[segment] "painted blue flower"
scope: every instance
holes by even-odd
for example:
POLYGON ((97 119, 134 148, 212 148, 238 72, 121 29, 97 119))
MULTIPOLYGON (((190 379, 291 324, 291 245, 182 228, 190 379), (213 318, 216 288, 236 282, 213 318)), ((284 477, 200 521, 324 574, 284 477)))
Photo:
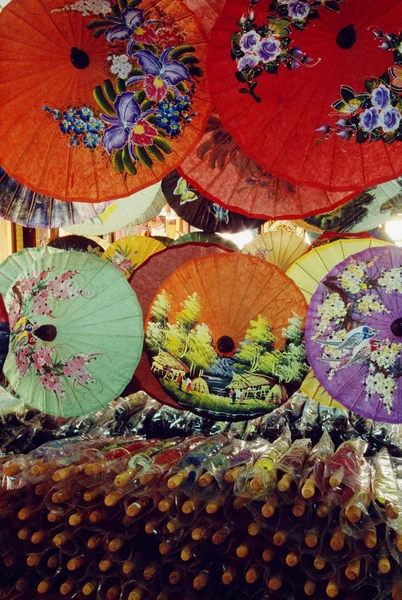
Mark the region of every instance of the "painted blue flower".
POLYGON ((63 119, 59 124, 60 128, 63 133, 69 133, 73 131, 73 123, 68 119, 63 119))
POLYGON ((117 117, 112 117, 102 114, 102 120, 110 125, 105 131, 102 137, 102 144, 109 155, 115 150, 121 149, 128 144, 130 156, 135 159, 134 149, 133 145, 151 145, 153 139, 157 134, 157 129, 144 119, 148 114, 155 113, 155 108, 142 113, 139 106, 135 100, 132 92, 125 92, 118 96, 114 104, 114 108, 116 112, 117 117))
POLYGON ((53 116, 55 120, 60 120, 62 118, 62 114, 61 111, 56 109, 56 110, 53 111, 53 116))
POLYGON ((85 121, 89 121, 93 116, 93 112, 90 108, 86 107, 82 107, 77 113, 79 117, 85 121))
POLYGON ((260 40, 260 35, 256 31, 252 30, 243 34, 240 40, 240 46, 244 53, 245 52, 253 51, 256 47, 260 40))
POLYGON ((101 120, 94 117, 91 117, 87 123, 87 128, 89 132, 94 133, 101 133, 104 127, 104 126, 101 120))
POLYGON ((116 40, 122 41, 129 39, 134 31, 144 23, 143 10, 134 8, 128 8, 121 12, 120 17, 108 16, 108 21, 109 21, 115 24, 105 32, 105 37, 107 41, 112 43, 116 40))
POLYGON ((280 41, 273 36, 269 36, 261 40, 256 50, 257 56, 265 63, 274 61, 278 56, 281 52, 281 48, 280 41))
POLYGON ((385 132, 392 132, 398 129, 399 127, 402 116, 398 109, 394 107, 389 106, 386 110, 382 111, 380 117, 380 121, 382 128, 385 132))
POLYGON ((66 119, 73 119, 75 116, 75 109, 70 107, 64 112, 63 113, 63 117, 66 119))
POLYGON ((89 148, 96 148, 98 145, 100 140, 100 136, 99 135, 88 132, 85 136, 84 141, 84 145, 89 148))
POLYGON ((384 85, 380 84, 377 88, 373 90, 371 97, 372 102, 374 106, 378 109, 385 109, 389 105, 390 101, 390 92, 388 88, 384 85))
POLYGON ((308 15, 310 11, 309 5, 305 2, 301 1, 295 1, 288 4, 288 12, 289 16, 293 19, 305 19, 308 15))
POLYGON ((86 132, 87 130, 87 124, 82 120, 78 118, 79 119, 74 119, 73 124, 73 129, 76 134, 81 134, 86 132))
POLYGON ((259 63, 259 58, 254 54, 245 54, 244 56, 239 59, 237 64, 238 68, 239 71, 243 71, 248 69, 253 68, 259 63))
POLYGON ((164 98, 168 89, 173 89, 176 95, 179 95, 174 86, 183 81, 190 81, 190 77, 186 67, 181 63, 177 61, 169 59, 169 55, 173 47, 165 49, 159 57, 148 50, 141 50, 133 53, 129 43, 127 49, 127 53, 131 56, 136 58, 142 70, 145 75, 131 77, 126 81, 127 86, 139 81, 144 81, 144 89, 149 99, 159 102, 164 98))
POLYGON ((73 137, 72 135, 69 142, 69 146, 76 146, 80 145, 80 141, 77 137, 73 135, 73 137))
POLYGON ((162 100, 158 105, 158 107, 161 111, 162 112, 167 112, 170 108, 170 103, 166 100, 162 100))
POLYGON ((370 132, 374 130, 380 123, 380 115, 376 108, 372 107, 364 111, 360 116, 360 126, 362 130, 366 132, 370 132))

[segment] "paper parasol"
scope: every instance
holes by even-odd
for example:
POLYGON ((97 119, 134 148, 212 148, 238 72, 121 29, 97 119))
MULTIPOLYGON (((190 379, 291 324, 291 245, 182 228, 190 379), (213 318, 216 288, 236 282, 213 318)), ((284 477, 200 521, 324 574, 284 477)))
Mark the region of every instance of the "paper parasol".
POLYGON ((184 0, 185 3, 190 10, 192 10, 200 22, 205 32, 209 34, 224 6, 226 0, 184 0))
MULTIPOLYGON (((360 251, 368 248, 384 246, 390 244, 371 238, 367 239, 339 240, 320 246, 309 251, 300 258, 288 269, 287 274, 298 286, 306 298, 309 303, 322 278, 326 277, 329 271, 336 265, 346 258, 360 251)), ((306 386, 309 391, 304 390, 309 396, 322 403, 328 405, 332 405, 333 400, 329 394, 326 394, 324 389, 317 390, 319 382, 314 382, 315 377, 311 369, 306 378, 308 382, 303 382, 303 386, 306 386)))
MULTIPOLYGON (((144 315, 147 314, 155 296, 165 280, 177 269, 187 262, 196 258, 228 252, 226 248, 213 244, 189 243, 171 247, 153 255, 136 270, 131 278, 130 283, 136 294, 144 315)), ((177 403, 171 399, 161 386, 156 376, 152 373, 147 356, 144 351, 133 378, 138 384, 138 388, 145 391, 158 401, 178 407, 177 403)))
POLYGON ((390 244, 373 238, 365 238, 363 239, 340 240, 320 246, 309 251, 300 258, 287 270, 286 274, 295 282, 302 292, 309 303, 320 282, 334 266, 353 254, 372 247, 388 245, 390 244))
POLYGON ((398 0, 372 0, 334 0, 322 2, 292 2, 285 0, 257 3, 252 0, 233 0, 227 2, 211 34, 207 68, 212 100, 225 126, 246 153, 268 171, 295 183, 333 191, 354 190, 358 192, 380 183, 393 179, 402 173, 402 153, 399 148, 402 137, 402 114, 400 110, 402 62, 400 27, 402 20, 402 3, 398 0))
POLYGON ((232 241, 221 236, 217 234, 209 234, 202 232, 192 232, 182 236, 174 241, 172 245, 178 245, 191 242, 204 243, 210 244, 211 243, 221 245, 232 250, 239 250, 238 246, 232 241))
POLYGON ((385 247, 369 248, 346 259, 334 267, 320 283, 310 303, 306 330, 307 350, 310 363, 318 380, 332 396, 350 410, 374 420, 397 423, 402 423, 402 367, 401 363, 402 339, 402 249, 391 245, 385 247))
POLYGON ((126 279, 129 279, 135 270, 148 258, 152 255, 165 249, 165 247, 161 242, 149 237, 135 235, 121 238, 109 246, 106 251, 102 254, 102 258, 110 262, 124 275, 126 279))
POLYGON ((306 218, 302 225, 306 228, 314 227, 320 230, 346 232, 360 232, 369 231, 390 220, 402 210, 402 179, 400 178, 368 189, 333 211, 306 218))
POLYGON ((213 202, 220 204, 223 208, 234 210, 247 216, 266 220, 271 219, 293 219, 329 210, 341 204, 355 194, 352 190, 345 192, 329 192, 308 186, 293 185, 287 181, 271 174, 260 165, 258 157, 256 162, 244 153, 233 137, 222 125, 219 115, 215 111, 209 119, 203 136, 197 145, 180 165, 179 171, 188 182, 213 202))
POLYGON ((79 252, 87 252, 95 254, 99 256, 103 253, 103 247, 96 241, 88 237, 83 236, 79 235, 68 235, 66 236, 58 237, 48 243, 48 247, 56 248, 62 250, 67 250, 79 252))
POLYGON ((273 265, 254 257, 232 252, 199 258, 189 261, 172 273, 161 286, 150 307, 145 322, 145 347, 153 372, 166 392, 183 407, 220 419, 240 419, 251 418, 268 412, 284 402, 299 386, 307 370, 303 338, 304 318, 307 305, 300 291, 286 275, 273 265))
POLYGON ((28 269, 20 273, 5 297, 10 323, 10 348, 3 371, 15 392, 27 403, 47 413, 66 417, 85 414, 103 407, 120 394, 130 380, 140 358, 143 338, 141 310, 134 293, 122 275, 108 263, 90 253, 64 252, 40 258, 28 269))
POLYGON ((70 233, 82 235, 102 235, 117 231, 129 225, 139 225, 153 219, 159 214, 166 202, 164 197, 160 190, 160 183, 148 187, 127 198, 115 201, 107 205, 104 210, 88 220, 78 225, 62 228, 70 233))
POLYGON ((94 217, 108 207, 110 203, 99 203, 95 204, 80 202, 67 203, 34 192, 7 175, 4 169, 0 166, 0 217, 27 227, 42 228, 54 228, 74 226, 94 217))
POLYGON ((220 232, 235 233, 249 229, 254 229, 262 225, 264 221, 257 219, 253 219, 246 217, 239 213, 227 210, 218 204, 212 202, 190 185, 187 182, 177 171, 174 171, 162 180, 162 190, 169 205, 177 215, 192 226, 208 233, 220 232))
POLYGON ((333 408, 344 409, 344 407, 330 396, 325 389, 319 382, 315 376, 313 371, 311 368, 302 383, 300 387, 300 391, 307 395, 310 398, 322 404, 333 408))
POLYGON ((282 270, 285 271, 299 258, 306 253, 310 246, 302 237, 291 231, 279 230, 262 233, 255 237, 250 243, 246 244, 242 251, 245 254, 250 254, 262 259, 275 265, 282 270))
POLYGON ((169 247, 169 246, 173 245, 174 241, 175 240, 171 238, 166 236, 153 235, 152 238, 159 241, 163 243, 165 247, 169 247))
POLYGON ((28 248, 8 256, 0 265, 0 294, 4 296, 14 281, 19 275, 21 273, 32 267, 32 264, 40 258, 50 256, 61 251, 58 249, 47 246, 42 246, 35 248, 28 248))
POLYGON ((199 139, 210 110, 205 71, 206 45, 205 36, 190 10, 179 0, 160 0, 84 2, 65 0, 12 0, 0 13, 0 163, 10 175, 34 191, 66 201, 96 202, 126 197, 158 181, 178 165, 199 139))

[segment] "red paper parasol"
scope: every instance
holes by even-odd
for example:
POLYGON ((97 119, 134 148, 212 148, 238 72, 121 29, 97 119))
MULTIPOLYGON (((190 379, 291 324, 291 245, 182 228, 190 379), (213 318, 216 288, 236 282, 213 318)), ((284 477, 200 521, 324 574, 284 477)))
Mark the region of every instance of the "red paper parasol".
POLYGON ((246 0, 234 0, 227 3, 211 35, 208 58, 208 70, 212 100, 225 126, 246 153, 268 171, 296 183, 333 191, 353 189, 361 191, 372 185, 393 179, 402 173, 402 153, 399 148, 402 137, 402 119, 400 100, 402 85, 402 62, 400 29, 402 22, 402 3, 398 0, 324 0, 276 0, 257 3, 246 0))
POLYGON ((68 201, 98 202, 127 196, 156 182, 177 166, 198 140, 210 109, 204 72, 206 53, 205 36, 190 10, 179 0, 94 0, 13 0, 0 13, 0 163, 10 175, 34 191, 68 201))
POLYGON ((199 20, 206 33, 209 34, 224 6, 226 0, 184 0, 187 7, 194 12, 194 13, 199 20))
POLYGON ((212 255, 188 261, 176 270, 163 282, 149 308, 145 321, 145 339, 144 346, 150 361, 151 369, 168 395, 184 407, 220 419, 241 420, 269 412, 282 403, 298 388, 308 369, 303 341, 304 321, 307 304, 297 286, 277 267, 258 258, 234 252, 212 255))
MULTIPOLYGON (((168 248, 152 256, 135 271, 130 282, 136 294, 145 317, 158 290, 169 275, 184 264, 194 258, 229 252, 226 248, 213 244, 188 243, 168 248)), ((167 395, 150 369, 148 357, 143 353, 135 373, 133 381, 138 384, 138 388, 143 390, 159 401, 177 407, 179 406, 167 395)))
POLYGON ((179 167, 179 171, 187 181, 208 198, 226 208, 253 217, 264 219, 293 219, 325 211, 331 210, 348 199, 354 192, 329 192, 307 186, 297 186, 270 174, 262 167, 243 152, 232 136, 222 125, 219 115, 215 112, 209 118, 203 137, 179 167))

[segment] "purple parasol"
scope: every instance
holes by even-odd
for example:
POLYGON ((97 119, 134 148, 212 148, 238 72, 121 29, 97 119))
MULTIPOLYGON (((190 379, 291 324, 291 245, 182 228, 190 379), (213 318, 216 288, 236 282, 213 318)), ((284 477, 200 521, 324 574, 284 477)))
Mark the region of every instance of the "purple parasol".
POLYGON ((330 395, 346 407, 364 416, 381 421, 398 423, 402 421, 402 249, 394 246, 368 248, 352 256, 335 266, 321 282, 312 298, 307 317, 306 334, 307 356, 317 378, 330 395))

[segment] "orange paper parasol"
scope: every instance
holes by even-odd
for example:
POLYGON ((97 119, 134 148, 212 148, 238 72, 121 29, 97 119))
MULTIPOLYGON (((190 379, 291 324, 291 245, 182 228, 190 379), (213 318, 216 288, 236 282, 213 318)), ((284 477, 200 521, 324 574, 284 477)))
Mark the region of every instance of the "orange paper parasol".
POLYGON ((204 69, 206 46, 204 35, 192 12, 179 0, 97 0, 93 2, 64 0, 13 0, 0 13, 0 163, 9 174, 34 191, 68 201, 96 202, 127 196, 159 180, 177 166, 199 139, 209 110, 204 69))
POLYGON ((232 419, 251 418, 270 411, 288 398, 299 386, 307 370, 303 339, 304 321, 307 305, 302 294, 289 278, 275 266, 255 257, 236 253, 225 253, 191 260, 172 273, 160 288, 152 303, 145 321, 145 348, 148 354, 153 372, 168 395, 184 407, 219 418, 232 419))
MULTIPOLYGON (((130 281, 132 287, 136 294, 144 315, 146 316, 154 298, 163 283, 169 275, 189 261, 201 257, 228 252, 229 250, 219 245, 198 243, 188 243, 171 247, 149 257, 134 273, 130 281)), ((151 370, 146 354, 143 352, 141 359, 134 376, 133 383, 137 384, 138 389, 143 390, 159 401, 178 407, 177 403, 168 396, 151 370)))

